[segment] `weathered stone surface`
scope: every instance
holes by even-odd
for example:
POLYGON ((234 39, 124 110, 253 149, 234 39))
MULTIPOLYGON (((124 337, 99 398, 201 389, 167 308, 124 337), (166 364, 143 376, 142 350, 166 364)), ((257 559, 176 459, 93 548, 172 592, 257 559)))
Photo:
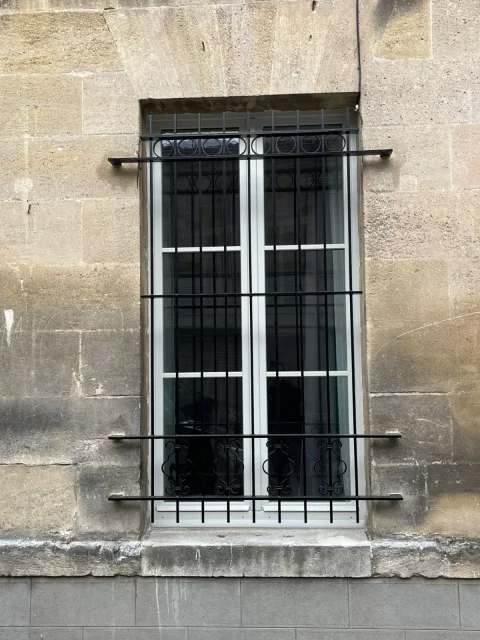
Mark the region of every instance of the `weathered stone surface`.
POLYGON ((478 232, 477 230, 475 243, 465 248, 465 253, 464 257, 456 258, 452 258, 448 261, 449 293, 451 312, 452 315, 463 315, 477 312, 479 308, 480 298, 480 245, 478 242, 478 232))
POLYGON ((186 576, 199 577, 327 577, 361 577, 370 575, 371 568, 370 545, 363 531, 351 530, 307 530, 269 529, 255 529, 255 535, 248 531, 222 529, 221 533, 212 529, 199 531, 171 529, 151 533, 142 543, 142 574, 178 577, 186 576))
POLYGON ((187 640, 187 632, 192 632, 183 627, 143 627, 136 627, 122 627, 108 628, 104 627, 90 628, 84 628, 83 640, 187 640))
POLYGON ((64 201, 53 201, 31 204, 30 213, 34 218, 33 249, 32 262, 36 264, 47 264, 51 265, 68 264, 79 264, 82 258, 81 213, 82 206, 80 201, 64 201))
POLYGON ((460 125, 452 128, 452 165, 453 183, 456 188, 463 189, 480 189, 480 124, 472 124, 470 125, 460 125))
POLYGON ((430 0, 400 0, 400 2, 378 2, 374 18, 377 29, 382 33, 374 49, 375 56, 379 58, 397 59, 414 58, 428 58, 430 54, 431 43, 430 10, 430 0))
POLYGON ((442 577, 455 578, 459 577, 470 578, 478 577, 480 568, 480 550, 478 542, 459 539, 437 540, 412 536, 393 539, 377 539, 372 542, 372 574, 378 576, 407 578, 413 576, 422 576, 428 578, 435 578, 442 577))
POLYGON ((346 1, 334 3, 318 3, 313 12, 310 5, 299 3, 259 3, 192 6, 188 7, 108 11, 105 16, 130 79, 140 98, 157 98, 236 95, 241 96, 282 93, 311 93, 356 92, 357 86, 353 22, 345 21, 346 1), (329 71, 329 58, 332 54, 332 46, 340 34, 346 35, 344 45, 335 49, 336 72, 329 71), (305 53, 291 34, 293 30, 305 40, 309 58, 305 65, 305 53), (161 52, 161 62, 158 57, 157 45, 159 41, 169 43, 161 52), (341 20, 342 30, 333 27, 341 20))
POLYGON ((101 199, 103 200, 86 200, 83 205, 83 260, 88 263, 124 263, 139 264, 140 256, 140 214, 138 200, 101 199))
POLYGON ((8 628, 0 628, 0 640, 42 640, 46 639, 51 640, 82 640, 82 630, 80 627, 76 628, 70 627, 10 627, 8 628))
POLYGON ((58 332, 34 334, 28 332, 12 331, 9 343, 7 339, 0 344, 2 355, 2 363, 5 373, 0 379, 0 393, 5 397, 13 398, 18 397, 66 396, 76 392, 80 367, 79 352, 79 335, 75 333, 58 332))
POLYGON ((478 385, 479 367, 478 351, 480 347, 478 325, 480 318, 476 315, 449 318, 439 322, 430 324, 398 336, 384 345, 371 357, 370 370, 370 380, 371 392, 451 392, 462 388, 466 385, 478 385))
POLYGON ((31 617, 32 624, 42 626, 114 626, 133 625, 135 621, 135 585, 133 581, 121 578, 95 579, 56 580, 36 578, 32 582, 31 617))
POLYGON ((139 134, 139 120, 140 110, 139 103, 127 75, 123 71, 114 73, 103 73, 85 77, 83 81, 83 134, 139 134))
POLYGON ((31 190, 32 184, 28 174, 28 147, 29 141, 26 139, 0 139, 0 162, 2 166, 2 179, 0 182, 0 199, 5 200, 17 200, 22 201, 25 205, 25 212, 28 208, 27 201, 31 190))
POLYGON ((140 463, 138 457, 136 466, 127 467, 125 462, 117 466, 86 465, 79 468, 78 475, 77 493, 78 497, 77 533, 82 536, 87 537, 91 536, 95 537, 102 536, 108 539, 122 539, 139 536, 140 530, 141 503, 132 501, 120 502, 108 501, 108 496, 113 493, 124 493, 128 495, 140 495, 140 463))
POLYGON ((470 388, 459 390, 456 394, 451 396, 450 399, 453 423, 453 443, 452 458, 454 462, 477 462, 480 458, 480 424, 478 418, 480 414, 480 391, 477 385, 473 384, 470 388))
POLYGON ((82 130, 82 81, 80 77, 64 76, 6 76, 0 77, 0 128, 3 137, 16 136, 27 134, 34 136, 61 135, 66 134, 80 134, 82 130))
POLYGON ((403 495, 403 501, 373 501, 370 514, 371 530, 374 536, 384 535, 391 536, 402 536, 416 532, 425 515, 427 507, 426 486, 426 469, 421 467, 408 464, 382 465, 372 464, 371 471, 371 495, 388 495, 392 493, 399 493, 403 495))
POLYGON ((478 37, 480 26, 480 14, 477 0, 432 0, 432 23, 433 57, 440 58, 471 59, 479 56, 478 37))
POLYGON ((3 264, 23 262, 27 261, 32 249, 32 242, 33 222, 28 213, 28 204, 20 201, 0 202, 0 258, 3 264))
POLYGON ((30 583, 28 580, 18 580, 2 579, 0 582, 0 626, 29 625, 30 583))
POLYGON ((384 433, 390 430, 398 430, 402 436, 400 440, 371 440, 370 445, 370 456, 377 464, 392 463, 405 463, 414 465, 435 462, 442 463, 451 459, 452 435, 452 420, 449 402, 449 398, 445 395, 438 396, 395 395, 391 396, 374 396, 369 399, 369 431, 373 433, 384 433))
POLYGON ((89 575, 98 576, 137 575, 140 568, 140 543, 135 541, 128 541, 118 542, 101 540, 79 541, 64 542, 59 540, 47 539, 38 536, 34 538, 20 538, 0 539, 0 574, 14 576, 84 576, 89 575))
POLYGON ((56 466, 45 467, 11 466, 0 466, 0 483, 3 489, 0 494, 1 532, 2 536, 23 536, 42 535, 62 536, 70 534, 74 526, 76 505, 75 487, 76 475, 76 469, 56 466))
POLYGON ((440 258, 450 256, 462 256, 474 240, 475 215, 477 210, 479 199, 476 194, 469 194, 445 192, 405 194, 395 193, 380 193, 365 192, 364 197, 364 232, 366 257, 377 260, 390 259, 440 258))
POLYGON ((467 62, 461 65, 456 62, 431 60, 398 60, 394 61, 374 60, 364 76, 362 101, 364 126, 401 125, 426 125, 470 122, 472 113, 471 85, 478 82, 478 75, 474 62, 467 62))
POLYGON ((109 441, 107 436, 113 433, 123 433, 134 434, 138 433, 140 419, 139 398, 16 398, 0 401, 0 464, 23 464, 30 465, 41 464, 99 462, 114 464, 136 464, 139 456, 138 445, 135 441, 123 444, 109 441))
POLYGON ((139 395, 141 378, 140 373, 140 349, 138 332, 130 331, 101 331, 82 334, 82 387, 86 395, 139 395))
POLYGON ((393 148, 393 155, 387 160, 365 157, 363 163, 364 189, 368 191, 402 191, 447 190, 451 188, 450 143, 450 133, 448 128, 440 126, 408 127, 366 127, 362 130, 363 144, 365 149, 393 148))
MULTIPOLYGON (((136 136, 85 136, 81 137, 46 139, 33 139, 28 142, 28 178, 31 182, 30 198, 35 199, 96 198, 103 197, 135 198, 137 189, 136 182, 137 168, 134 164, 120 167, 112 167, 106 159, 111 156, 137 156, 138 139, 136 136)), ((18 180, 28 179, 20 170, 17 176, 18 180)))
POLYGON ((368 355, 370 361, 377 357, 396 339, 405 334, 409 334, 433 323, 443 322, 450 317, 449 309, 448 284, 446 263, 442 259, 430 260, 413 260, 367 261, 365 265, 365 285, 368 355))
POLYGON ((105 70, 122 69, 116 50, 115 44, 100 12, 40 12, 20 14, 4 14, 0 20, 0 74, 45 73, 57 73, 86 70, 105 70))
POLYGON ((72 330, 137 329, 139 325, 139 271, 138 267, 44 266, 36 266, 30 269, 13 270, 8 268, 3 270, 6 280, 4 304, 15 312, 12 333, 19 330, 25 331, 34 329, 39 331, 72 330))

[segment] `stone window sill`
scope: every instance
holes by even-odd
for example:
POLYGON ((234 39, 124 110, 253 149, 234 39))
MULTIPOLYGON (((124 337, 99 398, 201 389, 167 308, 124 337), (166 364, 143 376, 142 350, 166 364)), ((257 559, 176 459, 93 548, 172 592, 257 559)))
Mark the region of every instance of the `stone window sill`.
POLYGON ((175 529, 152 530, 142 541, 141 572, 144 576, 192 577, 369 577, 372 571, 371 544, 363 530, 343 530, 263 529, 246 530, 212 529, 175 529))

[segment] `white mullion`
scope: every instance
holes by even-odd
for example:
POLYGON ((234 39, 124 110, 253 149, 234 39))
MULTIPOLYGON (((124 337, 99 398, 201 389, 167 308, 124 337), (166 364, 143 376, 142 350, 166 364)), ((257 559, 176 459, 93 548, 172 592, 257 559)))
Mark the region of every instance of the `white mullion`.
MULTIPOLYGON (((202 247, 202 253, 223 253, 226 249, 222 246, 209 246, 205 247, 202 247)), ((178 253, 200 253, 200 247, 178 247, 178 253)), ((174 254, 176 250, 174 247, 166 247, 162 249, 162 253, 167 254, 174 254)), ((242 248, 239 246, 227 246, 226 248, 227 252, 239 252, 242 248)))
MULTIPOLYGON (((305 377, 326 377, 327 375, 326 371, 304 371, 303 375, 301 371, 288 371, 282 370, 278 372, 278 376, 279 377, 301 377, 301 374, 305 377)), ((349 370, 345 371, 329 371, 328 373, 329 377, 345 377, 349 376, 349 370)), ((266 371, 266 377, 270 377, 275 378, 277 374, 277 371, 266 371)))
MULTIPOLYGON (((177 377, 180 379, 200 379, 203 375, 203 378, 207 378, 211 379, 218 378, 227 378, 227 372, 209 371, 204 371, 203 374, 200 372, 179 372, 177 377)), ((177 376, 176 372, 164 372, 161 376, 165 379, 175 379, 177 376)), ((236 372, 228 371, 228 378, 239 377, 243 376, 243 371, 234 371, 236 372)))
MULTIPOLYGON (((345 249, 345 244, 335 244, 310 244, 300 245, 300 251, 317 250, 333 250, 337 249, 341 250, 345 249)), ((299 249, 298 244, 293 245, 276 245, 276 251, 296 251, 299 249)), ((264 247, 265 251, 274 251, 274 245, 267 245, 264 247)))

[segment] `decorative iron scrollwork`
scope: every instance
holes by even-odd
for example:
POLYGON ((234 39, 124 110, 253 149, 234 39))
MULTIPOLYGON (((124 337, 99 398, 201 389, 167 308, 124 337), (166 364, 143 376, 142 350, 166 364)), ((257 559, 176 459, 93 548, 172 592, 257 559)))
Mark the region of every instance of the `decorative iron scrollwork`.
POLYGON ((165 443, 165 449, 168 453, 166 460, 162 463, 161 469, 166 479, 165 493, 171 496, 176 495, 188 495, 191 489, 188 483, 193 471, 193 463, 188 456, 188 443, 185 441, 172 440, 165 443))
POLYGON ((290 456, 289 452, 291 447, 289 443, 283 440, 279 440, 275 438, 267 440, 268 458, 262 463, 262 468, 269 478, 269 484, 267 488, 268 495, 290 495, 292 490, 290 482, 290 478, 295 470, 295 462, 290 456))
POLYGON ((217 456, 213 463, 213 470, 216 477, 215 484, 215 490, 218 495, 240 495, 243 489, 243 478, 244 464, 241 456, 242 448, 239 440, 230 440, 219 440, 216 444, 216 452, 217 456))
POLYGON ((332 441, 323 439, 318 442, 319 452, 319 457, 315 462, 313 466, 314 471, 318 475, 320 484, 318 491, 322 496, 333 495, 341 496, 344 492, 343 477, 347 470, 347 465, 341 456, 342 450, 342 443, 340 439, 336 439, 332 441))

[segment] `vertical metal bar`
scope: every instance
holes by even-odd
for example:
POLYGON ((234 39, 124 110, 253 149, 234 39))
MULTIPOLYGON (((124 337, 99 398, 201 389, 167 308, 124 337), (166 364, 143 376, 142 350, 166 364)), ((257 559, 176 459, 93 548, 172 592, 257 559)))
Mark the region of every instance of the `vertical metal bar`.
MULTIPOLYGON (((150 333, 149 337, 150 355, 150 368, 149 373, 150 387, 149 392, 150 398, 150 435, 154 435, 155 429, 155 387, 154 372, 155 364, 154 333, 154 323, 155 319, 154 310, 154 300, 153 296, 150 300, 150 333)), ((155 294, 154 285, 154 207, 153 170, 154 164, 150 162, 149 175, 149 224, 150 284, 150 294, 155 294)), ((150 472, 151 494, 155 495, 155 441, 152 437, 150 441, 150 472)), ((151 523, 154 523, 155 517, 155 505, 153 499, 150 504, 150 515, 151 523)), ((148 129, 149 135, 153 135, 153 115, 148 116, 148 129)), ((150 156, 153 156, 153 140, 150 141, 149 150, 150 156)))
MULTIPOLYGON (((280 434, 280 391, 279 368, 279 339, 278 316, 278 296, 274 295, 274 322, 275 326, 274 330, 275 348, 275 368, 276 396, 275 400, 276 424, 276 433, 280 434)), ((274 289, 274 293, 278 293, 277 262, 277 220, 276 197, 276 173, 275 158, 271 157, 272 176, 271 180, 272 190, 272 213, 273 235, 273 253, 274 289)), ((271 125, 274 132, 275 128, 275 113, 273 109, 271 116, 272 121, 271 125)), ((281 507, 277 507, 278 511, 278 521, 281 522, 281 507)), ((275 143, 275 139, 272 135, 271 142, 271 151, 275 143)), ((277 486, 280 486, 278 475, 277 476, 277 486)), ((280 505, 279 501, 276 505, 280 505)))
MULTIPOLYGON (((300 400, 300 419, 302 432, 305 434, 306 430, 305 417, 305 391, 304 370, 305 366, 304 357, 303 311, 303 304, 304 300, 303 296, 297 296, 297 304, 299 308, 300 332, 300 400)), ((294 179, 295 189, 295 199, 294 208, 297 212, 297 247, 299 274, 299 286, 298 291, 302 293, 302 271, 301 267, 302 263, 301 240, 301 206, 300 159, 295 157, 295 175, 294 179)), ((307 496, 307 476, 306 441, 304 437, 301 440, 303 463, 299 472, 299 483, 300 481, 300 474, 303 468, 303 476, 304 496, 307 496)), ((297 151, 300 149, 300 110, 296 111, 296 121, 298 134, 296 144, 297 151)), ((304 502, 304 522, 307 523, 307 501, 305 497, 304 502)), ((305 263, 305 274, 307 267, 305 263)))
MULTIPOLYGON (((350 339, 351 359, 352 401, 352 426, 353 434, 357 435, 357 417, 356 394, 355 363, 354 317, 353 308, 353 295, 350 293, 348 298, 350 318, 350 339)), ((349 267, 348 274, 348 290, 353 291, 352 238, 353 240, 352 227, 351 194, 351 182, 350 157, 348 154, 347 159, 347 212, 348 234, 348 263, 349 267)), ((358 458, 357 439, 353 437, 354 459, 354 472, 355 494, 357 497, 359 492, 358 481, 358 458)), ((359 500, 356 500, 356 521, 358 524, 360 520, 359 507, 359 500)), ((347 151, 350 151, 350 133, 346 133, 347 147, 347 151)), ((349 110, 347 107, 347 129, 350 129, 350 117, 349 110)))
MULTIPOLYGON (((175 311, 174 330, 175 331, 174 342, 175 378, 175 425, 174 432, 177 436, 179 427, 179 329, 179 298, 177 297, 174 304, 175 311)), ((178 253, 178 230, 177 201, 177 162, 172 162, 173 176, 173 205, 171 209, 174 222, 174 290, 177 295, 179 292, 179 276, 178 253)), ((175 447, 175 458, 177 485, 179 485, 178 479, 179 475, 179 458, 178 449, 175 447)), ((179 523, 180 519, 180 505, 178 499, 176 502, 176 522, 179 523)), ((173 117, 173 124, 174 134, 177 134, 177 117, 175 113, 173 117)), ((175 446, 179 443, 176 440, 175 446)))
MULTIPOLYGON (((326 368, 326 384, 327 406, 327 417, 328 433, 331 433, 331 409, 330 386, 329 338, 328 299, 328 294, 324 294, 325 311, 324 315, 325 325, 325 346, 326 368)), ((321 185, 322 189, 323 217, 324 254, 323 258, 324 274, 324 290, 328 291, 328 279, 327 242, 326 197, 325 193, 326 189, 326 166, 325 157, 322 155, 322 181, 321 185)), ((330 497, 332 495, 331 489, 333 480, 332 471, 332 443, 331 438, 327 438, 328 462, 329 490, 330 497)), ((333 523, 333 503, 331 499, 329 502, 330 516, 330 523, 333 523)), ((324 130, 324 111, 322 108, 321 113, 321 129, 324 130)))
MULTIPOLYGON (((248 240, 248 271, 249 293, 253 292, 252 253, 252 238, 251 183, 251 163, 250 156, 251 150, 250 148, 251 140, 248 136, 246 141, 247 149, 247 192, 248 240)), ((254 365, 253 330, 253 297, 249 296, 249 318, 250 362, 251 369, 250 374, 250 391, 251 413, 251 433, 255 435, 255 405, 254 394, 255 390, 253 373, 254 365)), ((255 438, 251 438, 252 468, 252 496, 254 496, 252 502, 252 522, 256 523, 256 502, 255 497, 256 493, 255 480, 255 438)), ((246 131, 250 133, 250 112, 246 113, 246 131)))
MULTIPOLYGON (((198 164, 198 195, 199 217, 199 275, 200 281, 199 285, 200 293, 203 293, 203 209, 202 174, 201 141, 200 137, 201 133, 201 114, 197 113, 197 127, 199 136, 197 140, 198 164)), ((200 298, 200 390, 201 412, 201 433, 204 434, 204 310, 203 303, 204 299, 202 295, 200 298)), ((205 502, 202 498, 201 505, 201 515, 202 523, 205 523, 205 502)), ((202 469, 202 493, 205 494, 204 480, 206 475, 202 469)))

